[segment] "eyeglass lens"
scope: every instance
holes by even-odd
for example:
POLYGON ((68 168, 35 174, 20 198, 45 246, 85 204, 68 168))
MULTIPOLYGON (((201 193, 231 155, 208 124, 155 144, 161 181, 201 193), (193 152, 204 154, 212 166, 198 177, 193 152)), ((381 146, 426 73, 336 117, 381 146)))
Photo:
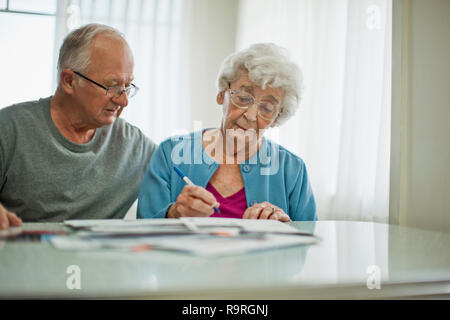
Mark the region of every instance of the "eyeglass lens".
MULTIPOLYGON (((238 91, 231 91, 231 99, 234 104, 240 107, 247 108, 255 103, 255 100, 253 96, 247 93, 238 91)), ((270 120, 276 117, 278 113, 276 106, 272 102, 266 101, 259 101, 257 104, 258 109, 258 114, 267 120, 270 120)))

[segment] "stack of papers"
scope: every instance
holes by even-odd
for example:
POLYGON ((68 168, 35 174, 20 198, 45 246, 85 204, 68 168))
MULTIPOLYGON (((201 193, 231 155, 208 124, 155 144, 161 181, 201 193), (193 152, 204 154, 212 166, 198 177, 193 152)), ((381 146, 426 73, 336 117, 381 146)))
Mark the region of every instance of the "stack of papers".
POLYGON ((182 218, 178 219, 114 220, 69 220, 64 223, 75 230, 73 234, 66 236, 54 236, 50 242, 57 248, 63 250, 90 250, 107 249, 133 251, 161 250, 182 252, 209 257, 239 254, 256 251, 289 246, 312 244, 317 242, 317 238, 310 234, 306 234, 293 227, 278 221, 269 220, 228 219, 220 218, 182 218))

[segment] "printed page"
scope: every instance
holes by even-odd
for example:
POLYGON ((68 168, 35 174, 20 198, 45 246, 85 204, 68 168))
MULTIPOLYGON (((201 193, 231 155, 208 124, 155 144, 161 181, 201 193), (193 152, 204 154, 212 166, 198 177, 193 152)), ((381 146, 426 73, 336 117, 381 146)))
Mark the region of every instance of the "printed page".
POLYGON ((185 218, 179 218, 183 221, 188 221, 193 224, 200 228, 203 227, 230 227, 239 228, 247 232, 265 232, 288 233, 299 232, 298 229, 285 223, 279 221, 273 220, 242 219, 220 218, 206 218, 189 217, 185 218))

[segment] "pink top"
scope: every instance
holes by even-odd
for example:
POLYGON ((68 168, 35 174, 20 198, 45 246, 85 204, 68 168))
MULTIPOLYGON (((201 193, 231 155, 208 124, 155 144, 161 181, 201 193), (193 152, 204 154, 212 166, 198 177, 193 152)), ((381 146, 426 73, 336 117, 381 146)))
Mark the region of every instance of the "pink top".
POLYGON ((219 209, 220 213, 215 212, 211 217, 232 218, 237 218, 241 219, 244 213, 247 208, 247 204, 245 192, 245 188, 243 188, 234 194, 225 198, 221 196, 219 192, 208 182, 206 189, 213 194, 216 199, 220 204, 219 209))

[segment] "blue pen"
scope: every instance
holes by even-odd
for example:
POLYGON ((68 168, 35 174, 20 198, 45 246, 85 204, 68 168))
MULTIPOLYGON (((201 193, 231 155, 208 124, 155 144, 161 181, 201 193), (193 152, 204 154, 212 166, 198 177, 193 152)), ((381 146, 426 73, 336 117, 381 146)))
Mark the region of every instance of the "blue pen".
MULTIPOLYGON (((177 173, 187 185, 195 185, 180 169, 175 166, 173 166, 174 169, 177 173)), ((213 206, 213 209, 218 213, 220 213, 220 210, 215 206, 213 206)))

